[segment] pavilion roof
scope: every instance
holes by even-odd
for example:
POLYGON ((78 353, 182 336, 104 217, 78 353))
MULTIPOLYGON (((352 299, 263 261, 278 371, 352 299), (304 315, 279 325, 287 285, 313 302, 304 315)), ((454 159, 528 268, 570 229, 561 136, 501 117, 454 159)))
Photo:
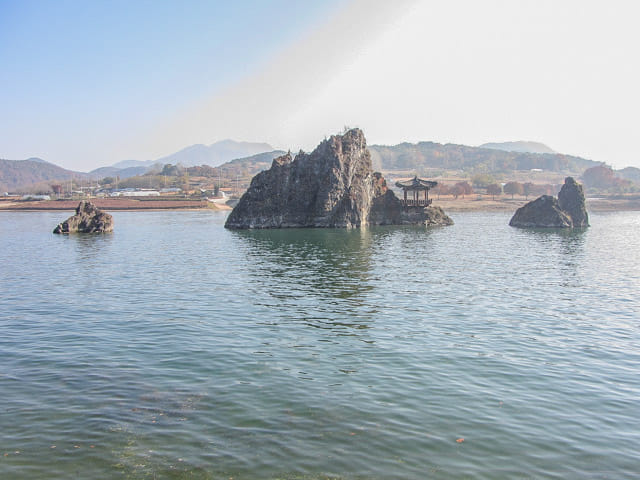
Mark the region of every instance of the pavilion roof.
POLYGON ((421 179, 416 176, 412 179, 407 181, 400 181, 396 182, 396 186, 405 190, 428 190, 435 187, 438 183, 436 181, 432 181, 421 179))

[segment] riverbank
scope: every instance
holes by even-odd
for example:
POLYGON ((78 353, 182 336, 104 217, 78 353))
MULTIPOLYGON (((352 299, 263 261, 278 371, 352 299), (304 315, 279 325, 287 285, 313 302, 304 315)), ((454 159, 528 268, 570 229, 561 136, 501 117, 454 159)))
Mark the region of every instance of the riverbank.
MULTIPOLYGON (((141 198, 123 197, 113 198, 92 198, 91 200, 98 208, 109 211, 126 210, 194 210, 198 209, 231 210, 226 204, 217 203, 203 199, 181 199, 162 197, 141 198)), ((445 196, 433 198, 433 204, 441 207, 447 212, 484 211, 514 211, 533 199, 502 197, 493 198, 487 195, 468 195, 464 197, 445 196)), ((28 201, 12 199, 0 199, 0 210, 23 211, 74 210, 77 206, 80 200, 62 200, 28 201)), ((587 198, 587 210, 596 212, 601 211, 640 211, 640 195, 619 196, 587 198)))
MULTIPOLYGON (((206 199, 186 199, 167 197, 150 197, 146 198, 120 197, 114 197, 112 198, 91 198, 90 201, 100 209, 109 211, 122 210, 194 210, 198 209, 231 210, 227 205, 213 202, 206 199)), ((60 210, 75 210, 80 200, 74 200, 64 199, 62 200, 26 201, 20 200, 0 200, 0 210, 35 211, 60 210)))
MULTIPOLYGON (((468 195, 464 198, 460 196, 457 199, 451 196, 442 196, 439 200, 437 197, 433 199, 433 204, 441 207, 447 212, 484 211, 509 211, 513 212, 535 198, 530 196, 528 199, 517 197, 513 199, 504 196, 493 198, 487 195, 468 195)), ((618 211, 640 211, 640 195, 630 195, 628 196, 602 197, 594 197, 586 199, 587 210, 595 212, 618 211)))

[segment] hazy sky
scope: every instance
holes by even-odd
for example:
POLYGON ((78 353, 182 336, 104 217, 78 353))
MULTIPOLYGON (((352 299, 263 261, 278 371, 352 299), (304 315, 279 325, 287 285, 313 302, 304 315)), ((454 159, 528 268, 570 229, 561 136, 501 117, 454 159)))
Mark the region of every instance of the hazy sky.
POLYGON ((640 106, 640 1, 543 0, 307 1, 290 0, 252 1, 172 1, 0 0, 0 158, 22 159, 34 156, 82 172, 128 159, 155 159, 195 143, 209 144, 227 138, 268 143, 282 149, 311 149, 323 138, 351 125, 363 128, 369 144, 392 144, 425 140, 476 145, 492 141, 527 140, 543 142, 558 151, 605 162, 617 168, 640 165, 637 137, 640 106))

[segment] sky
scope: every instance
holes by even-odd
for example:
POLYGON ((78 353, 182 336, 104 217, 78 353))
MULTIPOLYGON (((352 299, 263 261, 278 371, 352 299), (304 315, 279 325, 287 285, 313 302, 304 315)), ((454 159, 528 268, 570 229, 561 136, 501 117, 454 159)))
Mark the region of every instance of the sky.
POLYGON ((640 165, 637 137, 640 106, 640 2, 617 0, 308 0, 185 1, 147 0, 0 0, 0 158, 16 160, 37 157, 76 171, 87 171, 128 159, 147 160, 159 158, 196 143, 209 144, 225 139, 270 143, 274 148, 311 151, 326 136, 341 132, 345 126, 362 128, 369 144, 428 141, 474 145, 490 142, 525 140, 543 142, 556 151, 600 161, 617 168, 640 165))

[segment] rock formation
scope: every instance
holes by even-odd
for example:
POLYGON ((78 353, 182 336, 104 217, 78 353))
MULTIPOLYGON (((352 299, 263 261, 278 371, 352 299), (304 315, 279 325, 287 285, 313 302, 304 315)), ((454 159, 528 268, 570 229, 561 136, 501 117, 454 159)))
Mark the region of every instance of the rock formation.
POLYGON ((76 214, 56 226, 53 232, 57 234, 64 233, 103 233, 113 231, 113 219, 111 215, 100 210, 95 205, 88 201, 81 201, 76 209, 76 214))
POLYGON ((572 228, 572 220, 560 207, 558 201, 555 197, 548 195, 543 195, 537 199, 528 203, 516 211, 509 224, 513 226, 527 228, 543 227, 548 228, 572 228))
POLYGON ((423 224, 427 226, 446 226, 454 224, 453 220, 447 215, 441 207, 431 205, 427 207, 408 207, 403 210, 400 224, 409 225, 423 224))
POLYGON ((582 186, 571 177, 567 177, 563 186, 560 191, 557 199, 551 196, 544 195, 520 208, 516 211, 509 224, 511 226, 526 228, 580 228, 589 226, 582 186))
POLYGON ((324 141, 311 153, 300 152, 293 160, 290 153, 273 160, 271 168, 256 175, 252 180, 249 188, 227 219, 225 227, 233 229, 305 227, 338 227, 349 228, 373 225, 426 224, 427 220, 439 221, 443 224, 449 224, 450 220, 442 211, 442 217, 435 214, 429 216, 424 208, 422 214, 407 218, 400 201, 388 187, 385 180, 380 173, 372 171, 371 159, 363 132, 353 128, 342 135, 335 135, 324 141), (445 216, 448 222, 441 221, 445 216))
POLYGON ((558 202, 561 209, 569 215, 575 228, 589 227, 588 216, 585 204, 585 198, 582 186, 575 181, 572 177, 567 177, 563 186, 558 195, 558 202))

